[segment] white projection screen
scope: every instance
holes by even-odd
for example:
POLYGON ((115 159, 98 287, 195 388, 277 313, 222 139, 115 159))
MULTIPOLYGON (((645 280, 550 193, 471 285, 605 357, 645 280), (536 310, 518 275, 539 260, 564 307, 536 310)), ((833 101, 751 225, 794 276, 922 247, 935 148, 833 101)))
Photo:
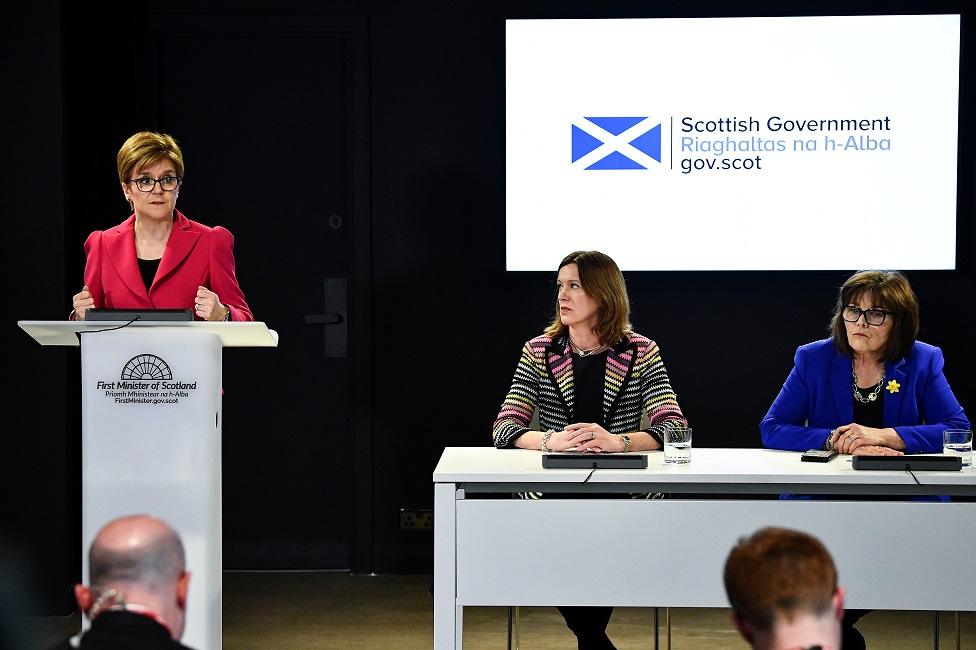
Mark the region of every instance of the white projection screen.
POLYGON ((955 269, 960 42, 960 15, 877 15, 792 17, 506 20, 506 269, 513 271, 551 270, 570 251, 596 249, 611 255, 624 270, 843 270, 860 268, 955 269))

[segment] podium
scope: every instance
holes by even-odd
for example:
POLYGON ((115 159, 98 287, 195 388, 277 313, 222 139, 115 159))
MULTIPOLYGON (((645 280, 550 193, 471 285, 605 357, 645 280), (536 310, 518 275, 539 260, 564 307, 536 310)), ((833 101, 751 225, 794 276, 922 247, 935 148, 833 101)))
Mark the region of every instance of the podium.
POLYGON ((107 521, 123 515, 146 513, 166 520, 184 539, 187 569, 191 574, 183 643, 199 650, 220 649, 222 641, 222 572, 221 423, 222 347, 277 347, 277 333, 258 322, 149 322, 21 321, 17 324, 41 345, 82 346, 82 580, 89 585, 88 549, 95 534, 107 521))

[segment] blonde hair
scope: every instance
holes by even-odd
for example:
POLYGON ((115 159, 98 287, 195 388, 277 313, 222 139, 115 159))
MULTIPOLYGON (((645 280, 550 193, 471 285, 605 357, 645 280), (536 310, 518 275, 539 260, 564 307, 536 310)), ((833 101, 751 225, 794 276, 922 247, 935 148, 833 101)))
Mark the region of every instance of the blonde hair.
POLYGON ((120 183, 124 185, 128 184, 134 169, 145 167, 166 159, 173 163, 177 176, 182 179, 184 172, 184 167, 182 153, 179 146, 173 137, 167 134, 146 131, 142 131, 132 135, 124 142, 117 155, 117 164, 120 183))

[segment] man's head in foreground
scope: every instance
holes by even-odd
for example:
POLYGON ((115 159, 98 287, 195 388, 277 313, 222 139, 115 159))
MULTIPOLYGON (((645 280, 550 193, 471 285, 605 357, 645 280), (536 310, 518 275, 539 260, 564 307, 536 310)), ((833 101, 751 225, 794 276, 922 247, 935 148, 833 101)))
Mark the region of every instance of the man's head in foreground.
POLYGON ((763 528, 738 542, 727 559, 724 571, 725 588, 733 610, 733 622, 746 640, 755 648, 766 650, 818 647, 837 650, 841 643, 841 622, 844 612, 844 590, 837 585, 837 572, 829 552, 819 540, 802 532, 778 528, 763 528))
POLYGON ((93 620, 103 611, 120 610, 149 612, 168 629, 173 639, 180 639, 184 628, 189 575, 185 568, 185 555, 183 545, 177 533, 163 520, 145 515, 134 515, 118 518, 108 523, 98 532, 90 548, 89 565, 90 585, 75 585, 75 594, 80 608, 93 620))

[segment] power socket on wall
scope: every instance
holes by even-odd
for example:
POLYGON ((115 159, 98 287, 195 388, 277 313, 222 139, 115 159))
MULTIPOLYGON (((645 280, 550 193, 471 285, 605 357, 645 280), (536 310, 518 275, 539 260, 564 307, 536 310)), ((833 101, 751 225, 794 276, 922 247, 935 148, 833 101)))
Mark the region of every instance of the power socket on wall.
POLYGON ((400 529, 403 531, 433 531, 433 511, 426 509, 415 509, 401 508, 400 513, 400 529))

